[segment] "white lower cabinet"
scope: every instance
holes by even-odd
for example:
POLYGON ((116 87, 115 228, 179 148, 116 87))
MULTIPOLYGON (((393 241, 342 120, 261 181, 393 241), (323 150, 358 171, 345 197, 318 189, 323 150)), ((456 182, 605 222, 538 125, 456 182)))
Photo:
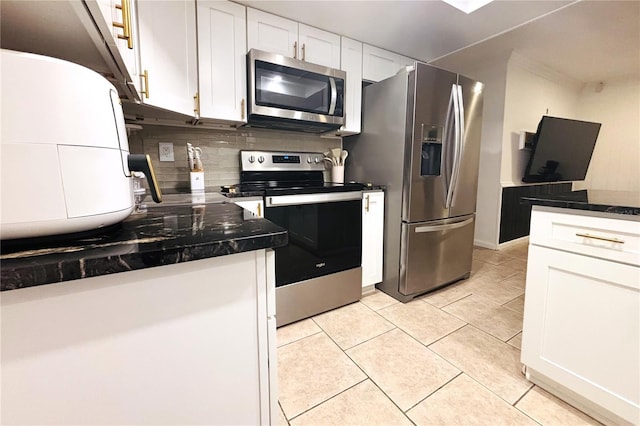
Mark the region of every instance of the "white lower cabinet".
POLYGON ((368 289, 372 286, 382 281, 383 275, 383 250, 384 218, 384 191, 367 191, 363 193, 362 214, 362 287, 368 289))
POLYGON ((571 251, 567 251, 567 225, 572 224, 574 234, 597 233, 599 238, 622 241, 621 234, 631 241, 639 234, 640 223, 632 220, 606 218, 583 217, 566 209, 542 210, 535 205, 532 213, 530 245, 527 272, 521 361, 526 367, 527 377, 535 383, 566 400, 599 420, 611 424, 640 424, 640 269, 639 265, 615 261, 616 253, 624 258, 624 243, 594 239, 596 248, 588 238, 582 237, 583 247, 574 242, 571 251), (606 225, 616 228, 615 237, 605 237, 606 225), (611 249, 597 257, 593 257, 594 249, 602 250, 607 244, 611 249), (589 227, 582 229, 582 223, 588 223, 589 227))
POLYGON ((275 341, 275 258, 272 250, 258 250, 249 252, 4 292, 1 299, 2 345, 2 424, 125 424, 148 425, 221 424, 267 425, 277 423, 277 356, 275 341))
POLYGON ((232 199, 234 203, 244 208, 245 210, 245 219, 254 217, 263 218, 264 216, 264 202, 262 197, 245 197, 241 198, 232 199))

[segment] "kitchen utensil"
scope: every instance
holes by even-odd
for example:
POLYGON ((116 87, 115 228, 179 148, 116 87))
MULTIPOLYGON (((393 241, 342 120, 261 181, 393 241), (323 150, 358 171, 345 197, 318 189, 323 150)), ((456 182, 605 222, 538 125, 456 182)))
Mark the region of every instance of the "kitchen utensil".
POLYGON ((336 159, 336 160, 338 163, 341 155, 341 148, 333 148, 332 150, 331 148, 332 156, 332 157, 336 159))
POLYGON ((323 160, 329 162, 332 166, 335 165, 335 160, 333 158, 329 157, 324 157, 323 160))
POLYGON ((194 167, 193 171, 196 172, 202 172, 203 170, 203 166, 201 158, 202 149, 198 147, 194 147, 194 167))
POLYGON ((345 150, 342 150, 340 160, 341 165, 343 165, 344 166, 346 158, 347 158, 348 154, 349 153, 345 150))
POLYGON ((188 163, 189 167, 189 171, 193 171, 195 166, 194 159, 194 151, 193 146, 191 143, 187 143, 188 163))

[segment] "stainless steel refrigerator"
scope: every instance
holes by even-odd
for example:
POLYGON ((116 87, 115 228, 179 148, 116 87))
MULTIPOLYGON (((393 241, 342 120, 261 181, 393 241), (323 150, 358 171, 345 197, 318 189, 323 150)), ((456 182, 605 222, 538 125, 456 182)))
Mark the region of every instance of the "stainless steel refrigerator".
POLYGON ((383 282, 377 285, 379 289, 403 302, 470 275, 474 232, 478 167, 483 103, 483 84, 461 75, 420 63, 416 63, 390 78, 367 86, 363 92, 363 124, 361 134, 343 139, 343 145, 349 152, 349 161, 346 167, 346 179, 386 186, 385 206, 383 282))

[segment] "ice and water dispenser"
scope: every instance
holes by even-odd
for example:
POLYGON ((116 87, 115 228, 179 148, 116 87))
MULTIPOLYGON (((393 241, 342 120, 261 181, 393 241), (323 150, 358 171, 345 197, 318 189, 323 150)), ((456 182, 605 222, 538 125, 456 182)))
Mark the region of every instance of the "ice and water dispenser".
POLYGON ((421 165, 421 176, 437 176, 441 174, 442 148, 442 141, 443 127, 435 125, 426 125, 422 124, 422 142, 421 165))

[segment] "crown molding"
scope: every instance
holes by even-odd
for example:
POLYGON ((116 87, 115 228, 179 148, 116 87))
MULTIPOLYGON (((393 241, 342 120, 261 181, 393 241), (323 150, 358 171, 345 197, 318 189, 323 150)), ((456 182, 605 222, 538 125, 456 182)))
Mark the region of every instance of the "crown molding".
POLYGON ((582 81, 569 76, 543 63, 531 59, 514 50, 509 57, 509 65, 513 65, 526 70, 538 76, 559 84, 570 87, 579 91, 584 87, 586 83, 582 81))

